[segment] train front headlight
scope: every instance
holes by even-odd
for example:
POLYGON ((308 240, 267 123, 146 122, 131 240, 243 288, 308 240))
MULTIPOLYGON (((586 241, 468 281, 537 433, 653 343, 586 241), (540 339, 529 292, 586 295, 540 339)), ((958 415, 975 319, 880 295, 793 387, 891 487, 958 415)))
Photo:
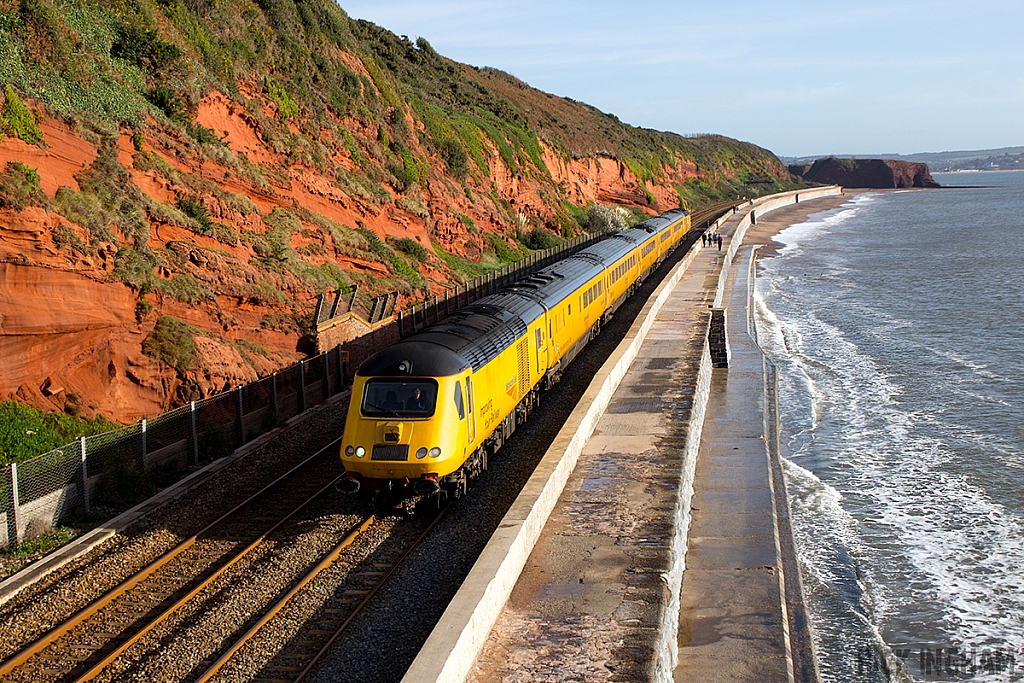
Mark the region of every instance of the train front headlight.
POLYGON ((360 458, 364 457, 366 452, 364 447, 360 446, 355 448, 355 455, 360 458))
POLYGON ((427 448, 421 447, 416 451, 415 455, 417 459, 423 459, 428 454, 427 448))
POLYGON ((441 454, 441 448, 439 447, 434 447, 430 449, 429 453, 430 457, 434 458, 438 458, 441 454))
POLYGON ((345 450, 345 454, 350 457, 354 455, 355 451, 355 449, 352 445, 348 445, 345 450))

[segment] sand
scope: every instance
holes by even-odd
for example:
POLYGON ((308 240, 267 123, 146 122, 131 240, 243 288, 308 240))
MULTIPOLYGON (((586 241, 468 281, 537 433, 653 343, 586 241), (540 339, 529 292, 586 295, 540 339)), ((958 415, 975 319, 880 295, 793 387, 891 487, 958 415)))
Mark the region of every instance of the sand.
POLYGON ((744 238, 744 245, 764 245, 758 251, 758 259, 774 256, 780 244, 772 239, 783 230, 793 225, 805 222, 811 214, 837 208, 850 201, 856 196, 865 192, 847 190, 843 195, 827 197, 802 202, 772 211, 763 215, 758 214, 757 223, 749 228, 744 238))

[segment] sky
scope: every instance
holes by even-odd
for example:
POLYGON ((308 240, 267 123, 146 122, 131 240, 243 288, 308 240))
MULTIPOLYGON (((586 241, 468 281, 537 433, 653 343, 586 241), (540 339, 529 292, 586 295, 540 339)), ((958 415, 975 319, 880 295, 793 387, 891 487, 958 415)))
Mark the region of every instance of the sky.
POLYGON ((905 154, 1024 145, 1024 0, 930 1, 872 0, 838 3, 816 1, 674 0, 339 0, 350 17, 365 19, 400 35, 425 38, 441 54, 461 63, 498 68, 548 93, 588 103, 633 125, 685 134, 716 133, 758 144, 782 156, 841 154, 905 154))

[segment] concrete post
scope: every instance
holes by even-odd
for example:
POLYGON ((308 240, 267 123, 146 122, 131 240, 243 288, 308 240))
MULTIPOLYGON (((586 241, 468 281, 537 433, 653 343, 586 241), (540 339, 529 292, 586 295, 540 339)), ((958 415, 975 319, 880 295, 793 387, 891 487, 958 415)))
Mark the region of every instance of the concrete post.
POLYGON ((297 400, 298 405, 297 412, 301 414, 306 408, 305 381, 305 374, 304 363, 303 361, 299 361, 297 369, 299 378, 298 401, 297 400))
POLYGON ((323 383, 322 400, 325 401, 332 395, 331 386, 331 376, 329 370, 329 363, 328 352, 326 351, 321 354, 322 371, 323 383))
POLYGON ((188 419, 187 446, 187 458, 189 466, 197 466, 199 461, 196 407, 195 401, 191 401, 188 419))
POLYGON ((138 466, 140 471, 146 471, 147 440, 147 422, 146 418, 142 418, 139 422, 138 461, 138 466))
POLYGON ((236 396, 235 409, 236 414, 235 427, 236 434, 235 435, 236 448, 241 447, 245 442, 244 409, 243 401, 242 386, 238 386, 234 392, 236 396))
POLYGON ((90 512, 90 500, 88 488, 88 474, 86 454, 87 454, 86 437, 82 436, 77 440, 79 459, 79 490, 83 502, 85 514, 90 512))
POLYGON ((277 383, 276 378, 277 373, 275 371, 271 376, 271 410, 275 417, 278 415, 277 383))
POLYGON ((10 486, 9 490, 11 505, 8 518, 8 543, 20 544, 22 540, 20 518, 20 507, 18 486, 17 463, 11 463, 9 471, 10 473, 10 486))

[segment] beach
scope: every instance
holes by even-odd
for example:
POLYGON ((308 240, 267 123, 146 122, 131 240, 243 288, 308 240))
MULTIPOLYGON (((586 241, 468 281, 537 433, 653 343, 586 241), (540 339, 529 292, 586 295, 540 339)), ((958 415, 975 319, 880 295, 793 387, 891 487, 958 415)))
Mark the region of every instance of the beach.
POLYGON ((757 255, 759 259, 769 258, 775 254, 780 245, 772 239, 780 232, 791 226, 804 222, 813 214, 838 208, 860 194, 875 190, 844 190, 843 195, 814 199, 778 209, 757 218, 757 223, 749 228, 744 238, 744 245, 756 246, 761 245, 757 255))

